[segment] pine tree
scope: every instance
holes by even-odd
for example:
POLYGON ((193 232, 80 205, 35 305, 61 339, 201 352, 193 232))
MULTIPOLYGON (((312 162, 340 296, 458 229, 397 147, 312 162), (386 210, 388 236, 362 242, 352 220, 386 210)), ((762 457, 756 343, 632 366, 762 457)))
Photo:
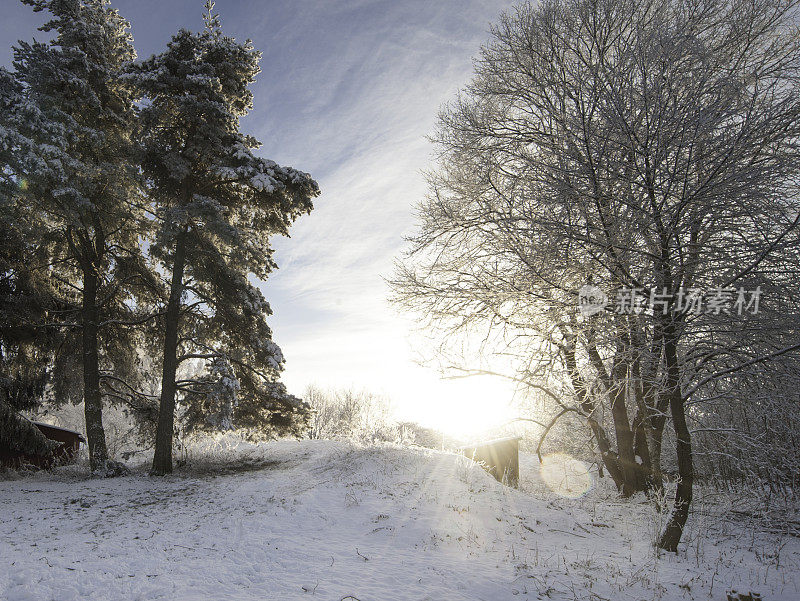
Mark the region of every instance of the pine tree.
POLYGON ((54 346, 58 343, 56 332, 31 326, 33 322, 43 320, 47 311, 52 309, 53 296, 46 278, 37 277, 38 273, 27 268, 29 264, 43 261, 36 246, 30 243, 34 237, 16 201, 27 185, 8 167, 10 151, 20 150, 14 126, 15 112, 9 109, 21 103, 21 88, 8 71, 0 68, 0 275, 0 379, 0 455, 16 455, 20 453, 35 456, 45 456, 54 448, 34 425, 20 416, 18 411, 35 409, 44 393, 54 346))
POLYGON ((149 280, 139 250, 140 237, 147 224, 138 208, 138 172, 132 135, 136 120, 134 87, 123 77, 125 67, 136 58, 128 23, 104 0, 21 0, 37 11, 48 11, 52 17, 41 29, 56 34, 50 44, 20 42, 15 49, 15 78, 21 92, 10 111, 18 115, 33 114, 37 120, 16 119, 15 150, 7 159, 7 170, 26 182, 25 191, 18 197, 35 226, 36 238, 48 256, 47 272, 62 293, 79 299, 80 306, 49 316, 48 328, 60 327, 70 335, 79 337, 53 365, 67 367, 76 363, 75 347, 79 349, 91 470, 104 472, 109 464, 102 419, 103 381, 117 382, 114 370, 121 357, 112 357, 111 346, 119 350, 121 315, 131 318, 130 285, 149 280))
POLYGON ((189 426, 200 428, 251 428, 255 431, 287 432, 304 426, 308 416, 308 406, 289 394, 277 379, 285 361, 266 322, 271 308, 250 278, 266 279, 275 266, 268 236, 288 233, 289 226, 300 214, 310 211, 319 188, 309 175, 254 155, 259 142, 240 132, 239 120, 253 107, 250 86, 259 71, 260 55, 249 41, 241 43, 223 34, 212 2, 207 2, 206 28, 201 34, 182 30, 175 35, 164 52, 143 62, 134 75, 148 100, 142 111, 145 158, 143 164, 160 228, 149 250, 170 275, 169 295, 165 311, 162 380, 159 417, 152 474, 161 475, 171 472, 176 393, 188 407, 189 426), (204 371, 194 376, 177 377, 181 365, 189 361, 201 362, 204 371))

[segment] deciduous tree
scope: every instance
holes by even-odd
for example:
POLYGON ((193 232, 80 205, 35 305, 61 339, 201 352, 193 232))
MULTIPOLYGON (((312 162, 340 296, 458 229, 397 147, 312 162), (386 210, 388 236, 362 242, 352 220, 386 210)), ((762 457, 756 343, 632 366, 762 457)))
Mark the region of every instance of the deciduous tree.
MULTIPOLYGON (((635 485, 639 464, 654 454, 656 475, 661 432, 668 418, 675 431, 679 479, 673 513, 659 543, 665 549, 676 551, 691 503, 694 472, 687 409, 716 378, 797 350, 797 343, 751 322, 737 331, 740 351, 746 338, 757 338, 746 358, 729 343, 717 344, 720 323, 736 315, 692 314, 681 300, 681 291, 748 287, 768 277, 798 238, 798 134, 800 130, 800 91, 797 87, 800 50, 794 24, 796 3, 779 0, 546 0, 536 5, 525 4, 502 18, 476 62, 476 76, 459 98, 442 111, 435 140, 440 150, 438 170, 431 174, 431 196, 420 208, 421 226, 394 284, 400 304, 422 311, 431 320, 465 331, 479 322, 511 333, 519 378, 528 386, 544 388, 559 409, 556 415, 577 414, 586 419, 607 466, 624 489, 635 485), (624 289, 656 294, 659 303, 641 313, 577 313, 577 293, 587 283, 611 293, 624 289), (616 453, 602 426, 602 409, 610 411, 616 440, 616 453)), ((796 269, 787 285, 797 287, 796 269)))

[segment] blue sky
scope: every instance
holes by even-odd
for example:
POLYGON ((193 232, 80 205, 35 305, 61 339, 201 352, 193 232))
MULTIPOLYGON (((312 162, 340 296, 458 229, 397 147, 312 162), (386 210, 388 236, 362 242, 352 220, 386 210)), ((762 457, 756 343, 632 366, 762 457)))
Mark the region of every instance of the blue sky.
MULTIPOLYGON (((226 34, 249 39, 263 52, 262 71, 254 88, 255 108, 242 127, 263 142, 262 156, 310 172, 323 190, 313 213, 297 221, 288 240, 275 239, 279 268, 264 288, 275 314, 270 323, 288 361, 284 379, 291 391, 301 395, 306 384, 363 388, 391 397, 398 415, 432 425, 451 425, 465 429, 484 423, 486 400, 496 407, 509 403, 511 387, 493 379, 441 381, 434 369, 416 365, 422 339, 410 333, 413 321, 396 313, 386 302, 389 292, 383 278, 392 274, 392 264, 414 224, 413 207, 426 193, 421 171, 430 166, 432 147, 425 137, 433 129, 438 109, 471 79, 472 58, 488 36, 488 28, 511 3, 474 0, 354 0, 341 2, 220 0, 216 3, 226 34)), ((140 59, 160 51, 177 28, 201 29, 203 0, 117 0, 111 2, 130 21, 140 59)), ((4 18, 0 24, 0 64, 10 65, 12 44, 19 38, 45 37, 35 30, 45 18, 15 0, 4 0, 4 18)))

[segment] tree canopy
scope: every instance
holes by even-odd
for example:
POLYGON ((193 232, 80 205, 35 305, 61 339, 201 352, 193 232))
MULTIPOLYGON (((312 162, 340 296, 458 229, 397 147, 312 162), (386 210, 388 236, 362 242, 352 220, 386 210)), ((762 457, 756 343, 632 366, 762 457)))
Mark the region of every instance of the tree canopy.
POLYGON ((223 33, 212 2, 206 2, 206 29, 198 34, 180 29, 163 53, 137 63, 129 25, 107 0, 21 0, 51 18, 41 29, 54 34, 51 43, 18 42, 13 71, 0 70, 0 206, 3 230, 2 357, 5 401, 12 410, 30 409, 42 402, 84 401, 92 471, 104 472, 109 460, 102 420, 103 404, 120 403, 155 430, 155 418, 160 415, 157 453, 164 473, 170 470, 176 400, 181 407, 181 428, 190 431, 241 428, 258 437, 303 431, 309 407, 286 391, 279 379, 285 361, 266 321, 272 310, 258 287, 276 267, 269 239, 274 235, 286 235, 293 220, 310 211, 319 187, 309 175, 255 155, 260 143, 240 131, 239 120, 253 107, 250 86, 258 73, 260 54, 249 41, 241 43, 223 33), (152 367, 157 360, 163 363, 154 395, 152 367))
POLYGON ((550 0, 526 4, 503 16, 475 62, 475 79, 441 112, 435 139, 439 152, 437 167, 429 176, 431 195, 419 206, 420 224, 394 282, 397 302, 435 325, 465 332, 479 324, 508 334, 503 352, 514 357, 516 379, 554 404, 551 425, 565 415, 578 415, 590 429, 602 460, 624 495, 660 486, 660 439, 667 419, 675 430, 679 478, 674 514, 659 544, 675 551, 691 501, 694 472, 689 420, 697 417, 706 386, 724 373, 735 374, 750 361, 765 361, 797 350, 796 301, 792 301, 798 274, 798 141, 800 110, 795 3, 775 0, 550 0), (760 289, 781 309, 739 316, 732 308, 738 289, 754 292, 760 289), (579 293, 586 285, 611 297, 607 311, 579 312, 579 293), (688 300, 699 296, 707 300, 724 293, 715 310, 694 311, 688 300), (630 302, 636 294, 645 305, 636 311, 630 302))

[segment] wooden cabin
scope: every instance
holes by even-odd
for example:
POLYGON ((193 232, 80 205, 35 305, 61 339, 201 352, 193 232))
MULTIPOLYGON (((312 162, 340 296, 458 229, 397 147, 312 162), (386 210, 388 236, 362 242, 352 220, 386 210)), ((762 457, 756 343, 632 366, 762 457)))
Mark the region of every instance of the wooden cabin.
POLYGON ((61 443, 61 446, 56 449, 53 454, 55 459, 61 463, 69 463, 74 461, 80 448, 80 444, 86 442, 85 438, 78 432, 76 431, 38 422, 33 422, 42 433, 49 439, 61 443))
POLYGON ((38 422, 32 422, 45 437, 60 444, 52 452, 45 456, 29 455, 21 453, 4 453, 0 458, 2 466, 16 468, 23 466, 31 466, 42 469, 46 469, 52 466, 75 462, 81 443, 86 443, 85 439, 79 432, 72 430, 38 422))
POLYGON ((519 482, 519 442, 522 437, 508 437, 479 443, 459 448, 458 451, 467 457, 483 465, 487 471, 499 481, 510 486, 517 487, 519 482))

